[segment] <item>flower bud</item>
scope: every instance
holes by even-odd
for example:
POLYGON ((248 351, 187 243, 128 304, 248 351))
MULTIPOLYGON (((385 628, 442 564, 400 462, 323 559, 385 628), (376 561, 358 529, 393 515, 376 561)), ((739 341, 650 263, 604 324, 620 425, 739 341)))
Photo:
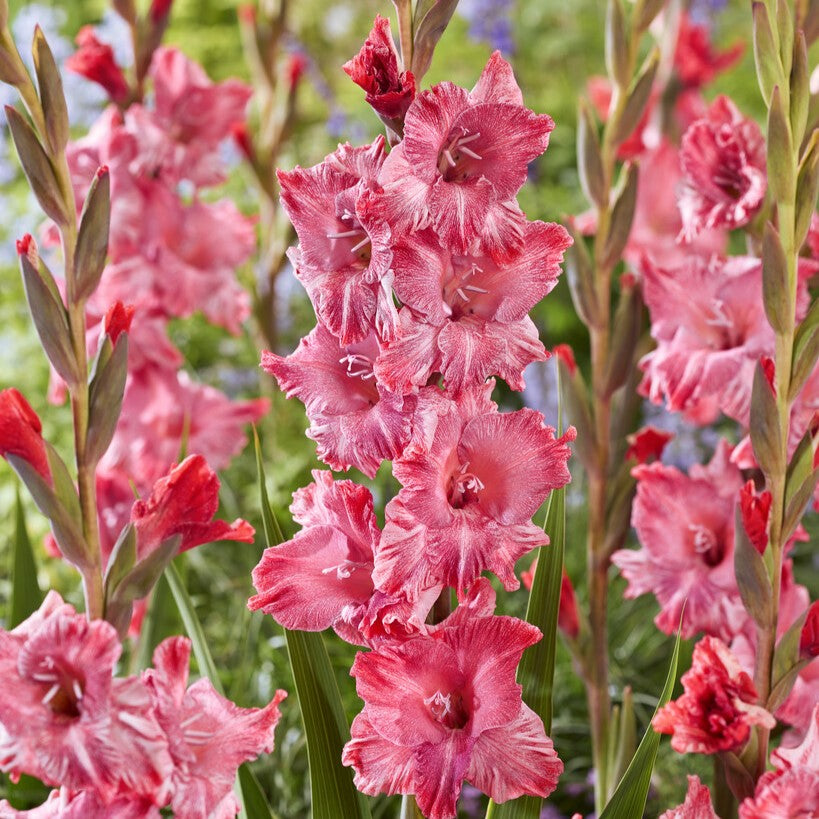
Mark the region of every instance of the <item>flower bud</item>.
POLYGON ((800 634, 799 649, 801 657, 806 658, 813 658, 819 656, 819 600, 812 603, 808 610, 805 621, 800 634))
POLYGON ((749 480, 740 491, 740 509, 742 523, 749 540, 759 554, 763 554, 768 544, 768 525, 772 500, 772 494, 767 490, 757 494, 752 480, 749 480))
POLYGON ((650 426, 647 426, 626 437, 629 445, 625 455, 626 459, 634 459, 639 464, 645 464, 653 460, 660 460, 665 447, 674 436, 673 433, 650 426))
POLYGON ((0 453, 5 459, 9 454, 18 456, 28 462, 49 484, 52 482, 46 447, 42 435, 42 425, 38 416, 22 394, 13 387, 0 391, 0 453))
POLYGON ((99 40, 91 26, 86 26, 81 29, 76 38, 79 50, 65 61, 66 67, 103 87, 115 103, 123 103, 129 95, 130 90, 121 67, 115 61, 113 49, 99 40))

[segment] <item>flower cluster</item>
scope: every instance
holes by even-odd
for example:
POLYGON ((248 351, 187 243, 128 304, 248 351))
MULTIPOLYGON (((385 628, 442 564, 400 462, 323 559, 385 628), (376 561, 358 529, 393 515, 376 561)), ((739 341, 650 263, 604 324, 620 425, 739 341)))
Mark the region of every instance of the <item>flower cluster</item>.
MULTIPOLYGON (((181 819, 233 816, 239 807, 232 789, 238 766, 273 748, 273 732, 280 715, 278 705, 287 694, 280 690, 264 709, 241 709, 217 693, 210 682, 203 679, 187 687, 191 643, 184 637, 171 637, 159 645, 154 654, 154 667, 137 676, 122 678, 113 676, 122 649, 114 627, 101 620, 88 621, 52 591, 38 610, 12 631, 0 630, 0 660, 6 693, 0 706, 0 769, 16 778, 24 772, 57 789, 38 811, 37 816, 81 817, 98 816, 144 818, 160 816, 159 809, 169 804, 181 819)), ((19 815, 4 801, 0 803, 1 816, 19 815)))
POLYGON ((552 121, 525 108, 509 64, 493 53, 472 92, 445 82, 417 94, 411 72, 402 72, 387 22, 380 17, 360 54, 345 67, 397 139, 389 154, 383 137, 364 147, 342 145, 317 166, 279 173, 283 202, 300 242, 288 255, 314 306, 318 324, 290 357, 264 352, 261 363, 286 393, 304 402, 320 458, 335 470, 355 467, 371 477, 389 459, 402 490, 387 505, 383 531, 377 525, 370 490, 318 470, 311 485, 296 492, 291 510, 302 529, 290 542, 268 549, 252 575, 258 593, 249 602, 289 628, 320 630, 332 626, 344 639, 373 649, 357 657, 353 670, 365 708, 357 718, 343 760, 356 770, 356 785, 366 793, 414 793, 424 814, 436 819, 456 816, 456 801, 465 778, 500 802, 525 793, 544 796, 553 790, 562 767, 538 718, 523 703, 513 672, 524 648, 541 637, 537 630, 511 618, 493 616, 494 595, 481 573, 492 570, 508 590, 520 586, 513 571, 517 558, 548 540, 531 519, 551 491, 569 482, 567 463, 573 429, 559 439, 534 410, 501 413, 490 397, 497 375, 513 389, 523 389, 523 368, 548 356, 527 312, 556 285, 562 255, 572 241, 562 226, 528 221, 515 200, 530 162, 547 148, 552 121), (448 599, 454 587, 461 605, 436 627, 424 623, 437 598, 448 599))

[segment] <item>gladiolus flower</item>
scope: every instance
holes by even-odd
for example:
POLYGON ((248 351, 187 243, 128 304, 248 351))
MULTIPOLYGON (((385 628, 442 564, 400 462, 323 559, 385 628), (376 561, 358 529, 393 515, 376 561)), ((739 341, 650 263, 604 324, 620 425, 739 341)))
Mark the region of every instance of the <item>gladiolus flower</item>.
POLYGON ((682 13, 680 20, 676 50, 674 56, 674 70, 685 88, 698 89, 710 84, 718 74, 729 68, 739 60, 744 50, 744 44, 739 42, 721 53, 714 49, 708 26, 692 22, 688 13, 682 13))
POLYGON ((373 27, 358 55, 343 65, 343 69, 366 93, 366 100, 382 119, 401 122, 414 98, 416 91, 415 78, 411 71, 399 71, 399 57, 392 36, 389 19, 376 15, 373 27))
POLYGON ((427 442, 413 442, 393 464, 393 473, 403 487, 387 507, 385 528, 376 553, 374 579, 377 586, 390 594, 404 591, 411 600, 420 592, 440 583, 453 586, 462 594, 486 568, 494 572, 508 590, 520 587, 513 568, 517 559, 536 546, 549 542, 546 534, 530 520, 552 489, 562 487, 571 479, 566 465, 570 453, 568 444, 576 435, 572 427, 558 440, 552 428, 545 426, 540 413, 527 409, 501 415, 487 396, 495 384, 491 382, 463 393, 455 401, 433 394, 427 398, 437 409, 437 423, 427 442))
POLYGON ((65 67, 102 86, 116 104, 127 100, 130 90, 122 69, 116 62, 111 46, 99 41, 92 26, 83 26, 75 39, 80 49, 66 60, 65 67))
POLYGON ((204 817, 230 817, 239 812, 239 806, 232 788, 240 764, 273 750, 275 727, 280 717, 279 704, 288 694, 280 689, 265 708, 240 708, 216 692, 211 682, 204 678, 187 687, 191 642, 182 636, 165 639, 157 648, 153 655, 154 668, 143 672, 143 681, 150 691, 159 723, 167 735, 174 764, 171 780, 171 806, 179 819, 200 819, 204 817))
POLYGON ((753 481, 749 480, 740 491, 740 506, 742 522, 749 539, 754 547, 759 553, 763 555, 768 542, 767 528, 772 500, 772 494, 766 490, 757 495, 755 490, 753 481))
POLYGON ((0 391, 0 455, 6 458, 10 455, 18 457, 30 464, 50 485, 51 475, 45 442, 42 436, 42 424, 36 413, 22 394, 13 387, 0 391))
POLYGON ((392 300, 392 235, 384 217, 384 209, 373 197, 380 188, 376 179, 385 159, 385 141, 380 136, 370 145, 358 148, 345 144, 313 168, 278 172, 282 202, 297 232, 300 243, 298 249, 290 252, 290 258, 311 299, 319 319, 344 345, 362 341, 375 329, 381 338, 391 338, 395 332, 398 317, 392 300))
POLYGON ((546 150, 554 123, 549 116, 536 114, 523 106, 521 93, 509 65, 497 51, 490 58, 475 88, 471 92, 445 81, 418 95, 405 116, 403 141, 391 151, 380 177, 385 193, 380 199, 385 218, 397 235, 432 225, 442 246, 463 254, 502 256, 521 248, 525 218, 513 200, 526 178, 528 163, 546 150))
POLYGON ((131 521, 136 529, 138 557, 142 558, 150 554, 164 541, 177 535, 181 536, 179 551, 185 551, 202 544, 222 540, 231 540, 249 543, 253 542, 254 530, 246 521, 238 519, 231 524, 213 518, 218 508, 219 479, 201 455, 191 455, 171 470, 167 476, 156 482, 149 498, 135 502, 131 512, 131 521))
POLYGON ((810 819, 819 816, 819 771, 800 767, 788 770, 778 775, 773 772, 766 773, 759 779, 754 796, 744 800, 739 807, 739 819, 791 819, 795 817, 806 817, 810 819))
POLYGON ((819 656, 819 601, 814 601, 808 610, 805 622, 800 635, 800 653, 802 657, 815 657, 819 656))
POLYGON ((652 723, 656 731, 672 735, 671 747, 679 753, 691 752, 709 754, 740 749, 749 738, 751 727, 755 725, 773 728, 776 722, 772 715, 758 705, 758 695, 751 679, 728 648, 721 640, 706 635, 694 648, 692 667, 681 679, 684 689, 684 695, 660 709, 652 723))
POLYGON ((629 444, 625 458, 635 460, 641 465, 653 460, 659 461, 668 442, 673 438, 675 434, 651 426, 647 426, 626 437, 629 444))
POLYGON ((524 248, 499 264, 489 256, 455 256, 440 246, 431 229, 399 239, 393 249, 396 293, 404 305, 400 314, 400 331, 396 339, 385 344, 376 366, 376 377, 391 390, 403 393, 417 390, 427 383, 434 372, 442 373, 447 390, 456 393, 493 375, 499 375, 514 389, 523 389, 523 369, 534 360, 546 360, 546 353, 528 311, 556 286, 564 253, 573 240, 561 225, 538 222, 526 224, 524 248))
POLYGON ((690 242, 702 229, 725 227, 729 229, 745 225, 751 220, 761 205, 767 188, 765 142, 759 127, 755 122, 742 116, 729 98, 720 95, 710 107, 705 117, 692 124, 683 137, 681 145, 681 160, 684 173, 684 187, 678 201, 683 222, 681 237, 690 242))
POLYGON ((629 584, 624 596, 632 598, 648 592, 655 595, 662 609, 654 621, 663 632, 670 634, 678 629, 684 603, 685 615, 681 631, 686 639, 701 630, 729 640, 740 630, 746 619, 734 573, 734 498, 741 485, 741 473, 730 461, 731 447, 722 440, 709 466, 694 465, 687 476, 674 467, 659 462, 635 467, 632 473, 637 480, 637 491, 632 513, 632 521, 642 548, 638 550, 623 549, 613 553, 612 562, 619 567, 629 584))
POLYGON ((658 819, 719 819, 713 808, 710 792, 707 786, 703 785, 697 776, 688 776, 688 790, 684 804, 669 810, 662 814, 658 819))
POLYGON ((135 678, 112 680, 112 672, 122 650, 113 626, 101 620, 89 622, 51 591, 38 611, 11 632, 0 631, 0 671, 5 692, 0 700, 0 769, 16 776, 24 772, 54 786, 64 785, 72 790, 93 789, 106 803, 122 792, 163 804, 167 791, 166 782, 172 768, 166 738, 154 716, 147 689, 135 678))
POLYGON ((356 788, 370 795, 381 793, 414 793, 421 811, 430 819, 455 819, 456 802, 465 778, 499 803, 526 794, 544 797, 553 791, 563 767, 539 717, 521 701, 521 686, 515 682, 515 670, 524 650, 542 637, 536 628, 515 618, 491 616, 495 596, 484 579, 449 618, 423 635, 357 655, 351 672, 365 707, 352 723, 351 739, 344 748, 342 763, 354 767, 356 788))
POLYGON ((341 470, 354 466, 370 477, 374 476, 381 463, 399 456, 409 442, 412 432, 417 400, 415 396, 391 393, 378 382, 374 375, 374 366, 379 354, 379 343, 373 334, 357 344, 343 345, 320 323, 300 344, 295 352, 284 358, 267 351, 263 352, 261 366, 275 377, 288 398, 296 396, 304 403, 311 425, 306 434, 318 444, 318 457, 334 469, 341 470))

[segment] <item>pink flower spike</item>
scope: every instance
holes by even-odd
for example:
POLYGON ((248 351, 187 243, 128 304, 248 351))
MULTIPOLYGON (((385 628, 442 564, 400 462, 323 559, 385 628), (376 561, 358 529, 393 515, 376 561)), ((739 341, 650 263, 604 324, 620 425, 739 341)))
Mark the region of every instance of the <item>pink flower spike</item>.
POLYGON ((0 454, 5 458, 10 455, 21 458, 29 464, 51 485, 52 481, 46 446, 42 434, 42 424, 36 413, 22 394, 13 387, 0 391, 0 454))
POLYGON ((770 729, 776 725, 774 717, 758 704, 758 695, 751 679, 741 666, 737 659, 721 640, 706 635, 694 648, 692 667, 681 679, 684 689, 684 695, 660 709, 652 721, 655 731, 672 735, 671 747, 679 753, 691 752, 709 754, 740 749, 749 738, 751 726, 760 725, 770 729))
POLYGON ((71 790, 92 789, 107 803, 123 792, 162 805, 167 794, 166 782, 172 768, 166 740, 151 710, 147 691, 136 679, 111 680, 121 649, 114 627, 101 620, 89 622, 51 591, 38 611, 11 632, 0 631, 0 669, 4 682, 4 695, 0 701, 0 769, 16 776, 24 772, 54 786, 64 785, 71 790))
POLYGON ((401 122, 415 96, 416 91, 415 80, 412 72, 399 70, 399 57, 392 36, 389 20, 376 14, 372 29, 360 51, 355 57, 343 65, 343 69, 357 85, 366 91, 366 100, 381 118, 401 122))
POLYGON ((625 594, 629 599, 648 592, 655 595, 662 609, 654 621, 662 631, 670 635, 678 629, 684 603, 686 612, 681 632, 686 639, 701 631, 729 640, 740 630, 746 617, 734 574, 734 506, 736 493, 742 485, 740 472, 730 461, 731 447, 722 440, 708 467, 694 466, 687 476, 674 467, 657 462, 636 467, 631 473, 637 478, 637 491, 632 513, 632 522, 642 548, 638 550, 624 549, 615 552, 611 559, 630 583, 625 594))
POLYGON ((704 118, 692 124, 683 137, 681 147, 681 159, 684 175, 684 186, 679 198, 679 205, 683 223, 681 238, 690 242, 702 229, 742 227, 751 220, 761 205, 767 188, 765 142, 759 127, 755 122, 744 117, 728 97, 719 96, 709 108, 704 118))
POLYGON ((297 350, 285 358, 266 351, 262 355, 261 367, 276 378, 288 398, 297 397, 304 403, 311 425, 307 433, 318 445, 318 457, 334 469, 341 470, 354 466, 372 478, 383 461, 398 457, 410 440, 417 398, 390 393, 379 384, 374 374, 374 367, 379 355, 379 343, 373 334, 361 342, 344 346, 320 323, 307 337, 302 339, 297 350))
POLYGON ((66 68, 102 86, 114 103, 123 103, 129 96, 130 90, 121 67, 116 63, 113 50, 110 45, 102 42, 97 38, 94 28, 86 25, 79 32, 75 40, 80 49, 65 61, 66 68))
POLYGON ((565 485, 571 479, 566 465, 570 453, 568 443, 576 436, 573 427, 562 438, 556 439, 552 428, 544 426, 541 414, 528 409, 502 415, 488 398, 493 382, 464 392, 455 401, 433 394, 422 399, 437 407, 438 420, 428 444, 420 442, 411 446, 394 463, 392 471, 403 487, 387 507, 385 528, 375 555, 375 585, 389 593, 405 592, 412 600, 423 590, 439 584, 455 586, 460 596, 486 568, 495 573, 507 589, 519 588, 513 565, 520 556, 548 540, 542 529, 530 520, 552 489, 565 485))
POLYGON ((464 616, 460 606, 449 618, 422 635, 357 656, 351 672, 365 706, 355 720, 341 761, 355 769, 355 785, 366 794, 414 793, 421 811, 430 819, 453 819, 456 814, 456 802, 465 778, 499 803, 525 794, 545 796, 553 791, 563 767, 543 729, 542 721, 521 701, 521 688, 515 681, 515 669, 524 649, 541 638, 537 629, 515 618, 494 616, 482 610, 464 616))
POLYGON ((171 470, 169 474, 157 481, 148 499, 135 501, 131 513, 131 521, 136 529, 138 558, 142 559, 153 552, 162 542, 177 535, 181 535, 180 553, 202 544, 222 540, 229 540, 253 543, 254 529, 246 521, 238 519, 231 524, 212 520, 218 509, 219 479, 201 455, 191 455, 171 470))
POLYGON ((280 717, 279 704, 288 694, 280 689, 265 708, 240 708, 216 692, 209 679, 201 679, 187 688, 191 642, 185 637, 171 637, 162 642, 153 654, 154 668, 143 671, 143 679, 150 691, 159 722, 168 737, 175 768, 171 777, 171 806, 179 819, 226 818, 237 814, 239 807, 232 789, 239 765, 273 749, 275 727, 280 717))
POLYGON ((710 792, 707 786, 703 785, 697 776, 688 776, 688 791, 684 803, 663 813, 658 819, 719 819, 713 808, 710 792))

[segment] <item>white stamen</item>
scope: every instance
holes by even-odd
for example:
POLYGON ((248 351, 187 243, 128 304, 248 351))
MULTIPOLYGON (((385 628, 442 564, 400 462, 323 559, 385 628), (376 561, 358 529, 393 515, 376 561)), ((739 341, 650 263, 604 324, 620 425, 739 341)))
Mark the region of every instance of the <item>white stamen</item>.
POLYGON ((451 153, 449 148, 446 148, 443 153, 450 167, 455 167, 456 163, 451 153))
POLYGON ((489 290, 473 285, 464 285, 464 289, 470 291, 484 294, 489 293, 489 290))
POLYGON ((459 138, 459 144, 462 146, 471 142, 480 137, 480 132, 475 133, 467 136, 463 136, 459 138))
POLYGON ((142 735, 148 738, 153 738, 154 732, 149 721, 125 711, 118 711, 118 717, 120 721, 142 735))
POLYGON ((180 724, 180 726, 183 730, 198 721, 203 714, 195 713, 184 720, 180 724))
POLYGON ((36 673, 31 675, 33 680, 44 683, 49 682, 53 682, 57 677, 53 674, 46 674, 36 673))
POLYGON ((56 682, 49 690, 43 698, 42 702, 44 705, 49 703, 56 695, 60 689, 60 685, 56 682))
POLYGON ((74 694, 77 700, 82 700, 83 696, 83 692, 77 680, 72 680, 72 686, 74 694))
POLYGON ((470 149, 465 147, 462 142, 459 146, 460 152, 477 160, 482 160, 482 157, 478 154, 470 149))
POLYGON ((463 300, 468 302, 470 300, 462 288, 458 287, 460 288, 455 289, 459 296, 460 295, 463 300))
POLYGON ((355 253, 369 243, 370 243, 370 238, 366 235, 364 239, 363 239, 353 247, 351 249, 351 253, 355 253))
POLYGON ((354 237, 359 235, 364 232, 362 229, 355 229, 347 231, 334 233, 330 233, 326 234, 328 239, 338 239, 354 237))

